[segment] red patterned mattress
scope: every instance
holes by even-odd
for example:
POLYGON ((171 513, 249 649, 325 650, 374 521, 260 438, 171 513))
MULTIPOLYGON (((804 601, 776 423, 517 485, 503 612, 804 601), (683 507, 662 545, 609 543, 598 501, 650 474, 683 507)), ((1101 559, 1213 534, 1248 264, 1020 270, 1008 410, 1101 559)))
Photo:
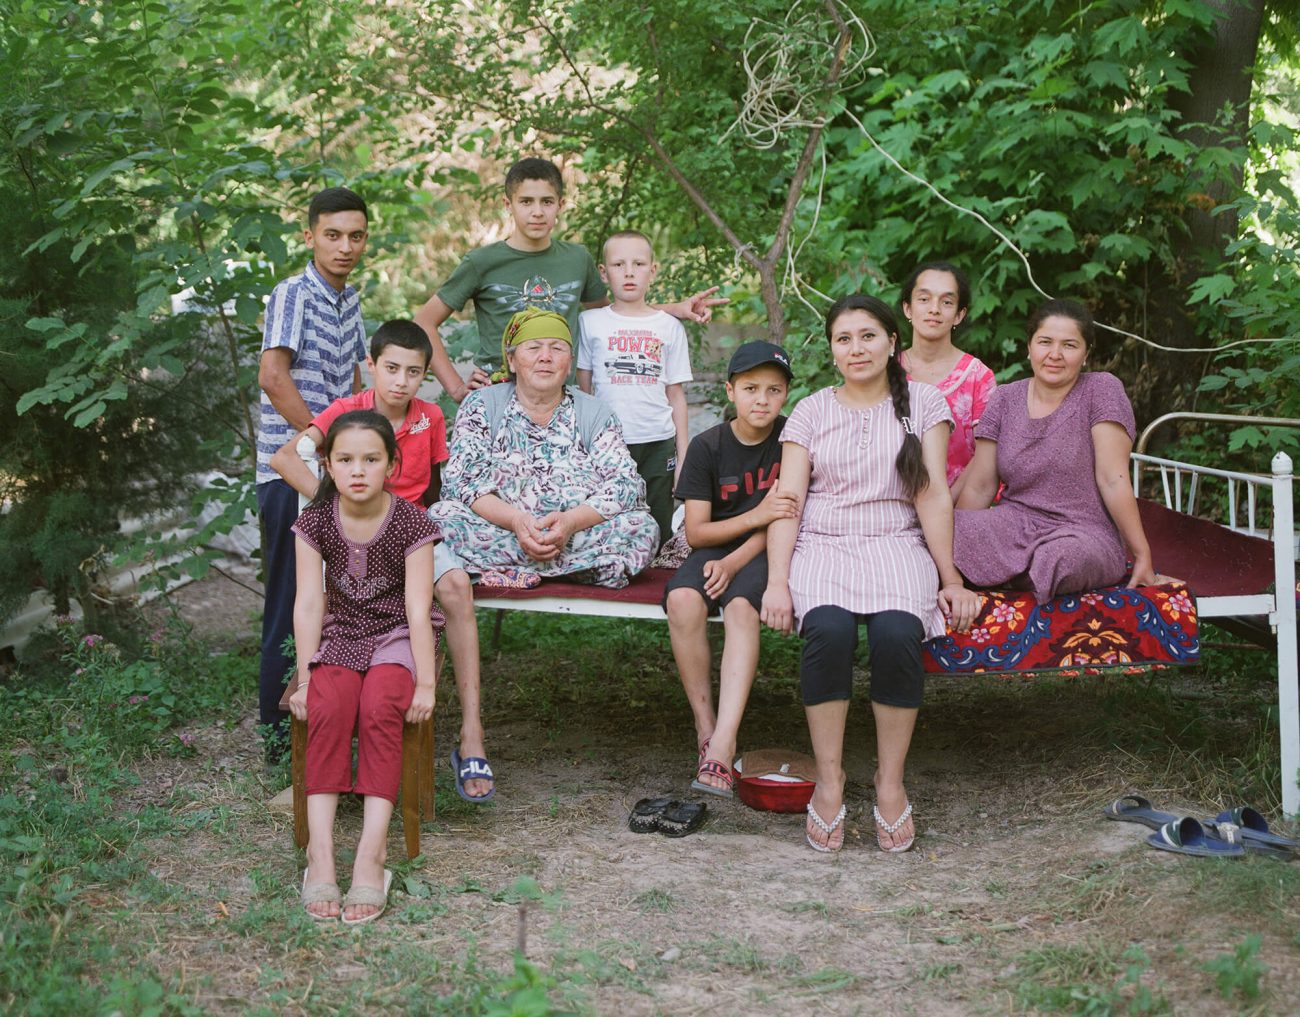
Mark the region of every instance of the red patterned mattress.
POLYGON ((1086 670, 1156 664, 1191 664, 1200 658, 1196 607, 1186 583, 1154 587, 1112 587, 1080 594, 1060 596, 1041 606, 1029 592, 987 591, 983 610, 968 633, 953 633, 928 641, 923 647, 923 664, 928 673, 960 673, 1086 670))

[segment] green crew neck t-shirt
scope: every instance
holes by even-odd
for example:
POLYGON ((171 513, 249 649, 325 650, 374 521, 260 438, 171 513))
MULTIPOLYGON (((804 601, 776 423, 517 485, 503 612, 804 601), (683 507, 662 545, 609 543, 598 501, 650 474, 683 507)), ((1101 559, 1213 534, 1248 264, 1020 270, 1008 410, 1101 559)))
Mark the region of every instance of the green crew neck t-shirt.
POLYGON ((475 362, 480 366, 495 368, 501 364, 501 337, 512 315, 530 306, 553 311, 565 316, 576 344, 579 313, 583 304, 601 300, 608 294, 592 256, 583 245, 553 239, 547 249, 536 252, 517 251, 502 240, 469 252, 436 294, 453 311, 459 311, 470 298, 474 301, 480 348, 475 362))

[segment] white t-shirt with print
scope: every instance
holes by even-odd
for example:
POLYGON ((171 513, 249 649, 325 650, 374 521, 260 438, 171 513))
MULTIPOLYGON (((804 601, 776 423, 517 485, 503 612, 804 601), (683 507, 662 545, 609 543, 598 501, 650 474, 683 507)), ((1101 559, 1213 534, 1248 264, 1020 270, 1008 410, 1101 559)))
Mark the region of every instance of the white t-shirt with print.
POLYGON ((666 397, 665 386, 692 380, 687 336, 680 322, 667 312, 657 311, 645 317, 619 314, 610 306, 583 311, 579 318, 578 370, 591 370, 594 394, 606 402, 619 416, 628 445, 665 440, 675 435, 671 409, 666 397))

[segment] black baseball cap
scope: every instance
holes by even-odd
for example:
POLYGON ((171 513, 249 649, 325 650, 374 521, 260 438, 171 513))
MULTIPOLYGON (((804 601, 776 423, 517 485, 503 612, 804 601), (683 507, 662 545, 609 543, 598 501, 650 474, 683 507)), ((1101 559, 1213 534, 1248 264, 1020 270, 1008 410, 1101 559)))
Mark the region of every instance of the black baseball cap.
POLYGON ((788 354, 782 347, 765 341, 751 341, 742 345, 734 352, 728 367, 728 381, 737 374, 745 372, 764 365, 774 365, 784 373, 788 381, 792 379, 792 371, 788 354))

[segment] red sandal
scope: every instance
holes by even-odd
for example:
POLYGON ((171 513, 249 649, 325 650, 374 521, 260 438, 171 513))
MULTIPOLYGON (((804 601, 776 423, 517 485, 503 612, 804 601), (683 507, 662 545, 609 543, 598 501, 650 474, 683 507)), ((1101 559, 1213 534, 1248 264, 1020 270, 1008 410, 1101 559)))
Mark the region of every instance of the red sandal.
POLYGON ((691 785, 692 789, 723 798, 732 798, 735 778, 732 770, 727 765, 716 760, 706 759, 700 765, 696 776, 691 785), (707 776, 713 777, 723 781, 726 787, 721 787, 705 783, 701 778, 707 776))

